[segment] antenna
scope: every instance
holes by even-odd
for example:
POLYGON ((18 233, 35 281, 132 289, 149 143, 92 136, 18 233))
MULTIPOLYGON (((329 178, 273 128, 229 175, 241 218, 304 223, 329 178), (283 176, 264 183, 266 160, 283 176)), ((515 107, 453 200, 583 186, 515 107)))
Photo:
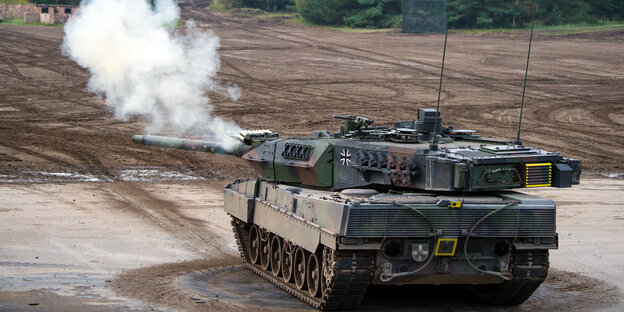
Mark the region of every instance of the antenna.
POLYGON ((519 120, 518 124, 517 137, 513 143, 517 145, 522 145, 522 141, 520 139, 522 119, 523 115, 523 111, 527 81, 528 72, 530 56, 532 43, 533 34, 535 18, 535 11, 536 5, 535 0, 533 0, 532 5, 532 21, 531 28, 529 45, 528 49, 526 66, 524 80, 523 90, 521 104, 521 108, 519 120))
POLYGON ((432 143, 429 145, 429 149, 434 151, 438 149, 437 142, 437 128, 439 117, 439 110, 441 94, 442 84, 444 71, 445 59, 446 50, 447 46, 448 30, 448 3, 445 9, 445 16, 446 20, 444 44, 441 68, 437 101, 436 114, 434 121, 434 127, 432 143))

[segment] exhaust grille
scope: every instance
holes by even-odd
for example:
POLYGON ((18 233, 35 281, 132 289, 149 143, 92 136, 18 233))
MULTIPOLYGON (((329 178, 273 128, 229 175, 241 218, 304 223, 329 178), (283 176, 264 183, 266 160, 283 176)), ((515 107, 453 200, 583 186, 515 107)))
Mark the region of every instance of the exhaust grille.
MULTIPOLYGON (((361 205, 357 207, 351 207, 349 212, 346 231, 346 236, 359 237, 427 237, 430 233, 429 226, 422 216, 408 208, 393 206, 378 207, 361 205)), ((553 237, 555 233, 555 206, 537 208, 521 207, 512 207, 505 209, 485 219, 473 233, 479 237, 553 237)), ((418 207, 418 209, 430 219, 437 230, 441 230, 445 236, 451 236, 460 237, 469 230, 480 219, 500 206, 483 205, 463 208, 418 207)))
POLYGON ((542 187, 551 186, 552 182, 552 163, 535 163, 533 164, 526 164, 525 179, 525 187, 542 187))

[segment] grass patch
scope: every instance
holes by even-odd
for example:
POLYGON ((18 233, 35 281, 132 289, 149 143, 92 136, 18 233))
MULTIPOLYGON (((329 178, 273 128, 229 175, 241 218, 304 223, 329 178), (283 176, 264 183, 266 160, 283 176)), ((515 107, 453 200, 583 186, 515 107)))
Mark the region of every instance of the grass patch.
POLYGON ((307 26, 312 27, 328 29, 349 33, 361 33, 382 32, 395 31, 399 28, 372 29, 366 28, 354 28, 346 26, 339 26, 317 25, 308 22, 295 12, 269 12, 253 8, 236 8, 228 10, 218 9, 220 11, 228 13, 234 16, 255 18, 263 21, 282 22, 307 26))
POLYGON ((25 0, 0 0, 0 3, 5 4, 28 4, 26 5, 32 4, 34 4, 29 1, 25 0))
POLYGON ((64 24, 46 24, 38 22, 34 23, 24 23, 24 19, 22 18, 16 18, 12 19, 6 19, 0 20, 0 24, 22 25, 33 26, 64 26, 64 24))
POLYGON ((252 8, 237 8, 233 9, 224 11, 229 13, 234 16, 245 17, 249 17, 256 18, 260 20, 267 21, 283 22, 297 24, 305 24, 305 21, 297 13, 293 12, 269 12, 258 9, 252 8))
POLYGON ((9 19, 4 19, 0 20, 0 23, 5 24, 20 25, 24 25, 24 19, 22 18, 7 18, 9 19))
POLYGON ((233 5, 235 5, 234 1, 214 0, 210 3, 211 8, 215 9, 219 11, 227 11, 233 8, 233 5))
POLYGON ((179 17, 176 21, 169 23, 164 24, 164 26, 168 28, 173 28, 182 27, 185 25, 179 17))
MULTIPOLYGON (((548 35, 563 35, 585 33, 609 30, 624 29, 624 22, 620 21, 608 21, 603 23, 594 25, 586 24, 581 24, 561 25, 553 26, 535 25, 535 31, 548 35)), ((450 29, 450 31, 457 33, 465 33, 469 34, 474 33, 505 33, 529 31, 530 27, 520 28, 513 29, 509 28, 491 29, 450 29)))
POLYGON ((553 27, 538 29, 545 34, 552 35, 563 35, 572 34, 593 32, 611 30, 624 29, 624 22, 608 22, 602 25, 573 25, 553 26, 553 27))
POLYGON ((381 28, 377 29, 365 28, 354 28, 346 26, 314 26, 316 27, 325 28, 337 31, 348 33, 367 33, 386 32, 390 32, 399 31, 402 29, 398 28, 381 28))

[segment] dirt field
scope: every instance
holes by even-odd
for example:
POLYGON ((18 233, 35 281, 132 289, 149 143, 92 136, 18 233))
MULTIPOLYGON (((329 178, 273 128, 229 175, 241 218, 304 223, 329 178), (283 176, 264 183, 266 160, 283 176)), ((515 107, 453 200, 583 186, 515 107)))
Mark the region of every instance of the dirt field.
MULTIPOLYGON (((225 281, 252 278, 228 266, 238 262, 226 215, 220 211, 223 183, 237 177, 254 175, 239 158, 150 148, 131 144, 130 135, 141 132, 145 124, 138 118, 127 123, 114 119, 102 101, 84 88, 89 74, 59 52, 63 28, 0 25, 0 311, 42 308, 49 310, 109 310, 111 305, 121 309, 248 309, 250 302, 265 298, 263 309, 280 304, 285 308, 306 309, 259 282, 245 300, 229 300, 226 285, 219 302, 206 289, 218 286, 202 284, 209 276, 225 281), (193 295, 208 301, 204 304, 194 304, 193 295)), ((522 137, 526 145, 536 145, 582 159, 586 178, 580 187, 566 190, 549 189, 532 192, 559 201, 558 226, 562 249, 552 252, 553 275, 530 303, 513 310, 560 309, 576 306, 577 311, 601 309, 621 310, 624 273, 623 221, 624 217, 624 63, 624 30, 561 36, 535 35, 530 69, 522 137)), ((242 87, 242 97, 236 103, 217 95, 211 95, 216 114, 247 128, 267 128, 285 135, 307 134, 316 129, 338 129, 339 122, 331 119, 330 114, 354 114, 374 118, 377 125, 412 118, 416 108, 435 106, 443 37, 439 35, 408 35, 397 33, 349 33, 233 17, 206 9, 208 1, 182 1, 183 19, 192 18, 221 37, 222 66, 219 77, 242 87)), ((528 34, 501 34, 450 34, 441 107, 443 122, 456 128, 474 129, 484 136, 515 138, 528 34)), ((390 294, 372 296, 366 307, 375 308, 395 302, 397 310, 408 305, 390 294)), ((464 298, 441 307, 427 297, 423 299, 431 310, 466 309, 464 298)), ((468 310, 481 310, 485 307, 468 305, 468 310)))

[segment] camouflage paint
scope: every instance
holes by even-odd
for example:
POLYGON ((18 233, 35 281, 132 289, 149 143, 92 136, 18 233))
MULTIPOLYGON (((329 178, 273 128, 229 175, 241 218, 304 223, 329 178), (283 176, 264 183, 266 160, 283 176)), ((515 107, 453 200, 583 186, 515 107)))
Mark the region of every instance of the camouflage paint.
POLYGON ((133 142, 140 144, 218 153, 226 153, 242 156, 262 177, 271 181, 322 188, 329 190, 341 190, 351 188, 374 188, 378 187, 405 188, 433 191, 450 191, 473 192, 500 190, 523 187, 568 187, 579 182, 581 169, 579 160, 565 158, 561 155, 539 149, 505 143, 499 140, 482 138, 475 135, 453 134, 452 128, 449 132, 428 133, 437 119, 430 116, 415 121, 397 122, 402 128, 367 128, 372 121, 366 118, 350 116, 338 116, 346 120, 342 131, 331 136, 328 131, 318 131, 311 137, 282 138, 269 131, 247 131, 239 135, 240 143, 228 150, 220 143, 153 136, 134 136, 133 142), (538 169, 526 169, 540 163, 549 163, 558 170, 548 171, 548 179, 541 183, 531 183, 527 185, 528 175, 538 175, 538 169), (426 140, 434 135, 440 137, 438 147, 433 150, 426 140))

